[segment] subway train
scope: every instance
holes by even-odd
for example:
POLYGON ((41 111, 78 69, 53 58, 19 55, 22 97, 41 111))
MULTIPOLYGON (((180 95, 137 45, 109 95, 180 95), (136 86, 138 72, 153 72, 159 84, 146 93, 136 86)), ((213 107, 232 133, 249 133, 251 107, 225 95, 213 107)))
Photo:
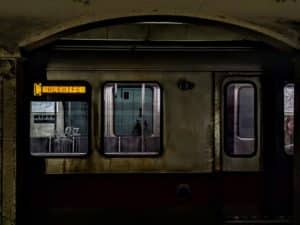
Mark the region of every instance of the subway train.
POLYGON ((293 70, 289 54, 259 41, 244 40, 240 41, 159 41, 106 40, 64 38, 32 51, 24 51, 24 70, 20 71, 19 92, 24 98, 19 101, 20 112, 18 122, 23 129, 19 131, 18 165, 19 169, 17 200, 17 219, 35 224, 182 224, 290 224, 292 220, 293 198, 293 155, 294 91, 293 70))

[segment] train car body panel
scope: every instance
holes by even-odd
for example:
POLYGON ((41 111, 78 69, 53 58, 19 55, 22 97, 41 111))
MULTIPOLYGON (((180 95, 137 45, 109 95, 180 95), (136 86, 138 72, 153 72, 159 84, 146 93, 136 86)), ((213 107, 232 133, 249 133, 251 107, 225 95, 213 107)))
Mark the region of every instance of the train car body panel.
MULTIPOLYGON (((214 136, 218 129, 214 124, 213 112, 214 108, 221 107, 221 104, 215 106, 215 90, 219 88, 214 86, 214 78, 218 81, 224 78, 221 73, 213 73, 216 71, 227 69, 234 71, 241 70, 257 71, 261 70, 261 65, 249 56, 245 56, 247 61, 233 57, 229 59, 220 53, 215 54, 209 53, 179 53, 175 56, 167 53, 158 54, 154 53, 135 53, 122 59, 122 53, 115 55, 109 52, 104 52, 103 54, 87 53, 85 58, 81 52, 77 59, 75 54, 64 53, 65 57, 53 55, 47 69, 47 79, 52 80, 87 80, 92 86, 92 110, 93 114, 92 125, 92 133, 97 137, 92 144, 91 155, 88 159, 47 159, 47 173, 81 173, 85 172, 94 173, 119 172, 124 173, 133 172, 174 172, 205 173, 214 171, 220 150, 214 141, 214 136), (149 82, 154 81, 160 84, 162 91, 163 151, 161 156, 155 157, 130 157, 112 158, 103 156, 101 146, 102 125, 100 119, 103 115, 102 94, 103 84, 109 81, 116 82, 149 82), (185 91, 178 88, 177 82, 183 79, 189 81, 196 87, 185 91), (225 60, 220 61, 212 60, 215 55, 225 60), (234 65, 239 62, 239 66, 234 65)), ((258 154, 251 161, 248 167, 240 166, 241 170, 259 170, 258 154)), ((229 167, 234 168, 233 162, 229 162, 223 167, 226 171, 229 167)), ((244 159, 243 163, 251 160, 244 159)))
POLYGON ((208 72, 173 72, 125 71, 98 71, 94 72, 66 71, 52 71, 47 75, 51 79, 55 79, 63 77, 66 79, 81 79, 83 78, 92 84, 93 89, 98 91, 93 98, 94 107, 91 111, 96 112, 98 119, 103 112, 101 108, 101 102, 103 97, 100 90, 105 81, 110 80, 115 82, 134 81, 156 81, 161 85, 164 105, 162 109, 163 117, 163 130, 170 130, 173 132, 164 133, 163 146, 163 151, 161 156, 155 157, 130 157, 112 158, 104 156, 101 152, 101 124, 91 122, 94 124, 93 131, 98 130, 98 139, 97 143, 93 143, 94 148, 91 151, 92 164, 90 159, 64 159, 60 167, 55 159, 47 159, 47 166, 48 170, 54 172, 53 164, 58 171, 63 170, 68 173, 73 172, 119 172, 123 173, 132 172, 182 172, 186 171, 193 172, 212 172, 212 153, 213 149, 212 140, 212 132, 213 127, 212 123, 212 75, 208 72), (193 95, 183 92, 177 88, 176 81, 183 78, 194 83, 199 89, 190 91, 193 95), (202 91, 210 93, 210 95, 203 95, 202 91), (185 116, 187 112, 192 116, 189 117, 185 116), (183 107, 176 107, 180 103, 183 107), (201 102, 201 104, 195 104, 195 102, 201 102))
MULTIPOLYGON (((233 220, 238 223, 250 220, 256 222, 270 215, 290 216, 290 210, 285 210, 291 203, 289 196, 291 192, 290 184, 278 186, 280 182, 289 180, 290 171, 285 167, 280 176, 274 176, 277 170, 272 169, 271 165, 278 165, 283 162, 290 165, 282 156, 276 163, 269 155, 275 140, 264 137, 274 130, 271 126, 264 127, 260 121, 269 119, 271 124, 270 109, 263 104, 274 84, 267 82, 272 71, 265 67, 274 63, 274 52, 252 48, 231 48, 190 51, 169 48, 157 49, 139 47, 133 51, 100 50, 84 50, 52 47, 43 69, 32 69, 35 82, 65 82, 84 81, 91 85, 90 118, 89 126, 91 137, 90 147, 87 155, 79 157, 29 157, 27 161, 35 162, 28 167, 33 169, 38 168, 30 177, 35 186, 31 187, 27 186, 28 196, 24 197, 24 204, 27 208, 26 219, 36 225, 46 217, 50 225, 62 220, 64 224, 81 224, 89 218, 89 224, 98 224, 100 220, 106 224, 139 224, 142 220, 143 224, 166 223, 170 221, 174 224, 198 224, 200 220, 208 224, 218 224, 233 220), (119 132, 127 132, 114 125, 117 119, 124 120, 120 112, 111 114, 107 119, 105 114, 120 107, 119 103, 126 100, 126 104, 121 105, 128 111, 128 105, 139 105, 133 107, 134 114, 143 114, 143 109, 139 107, 142 97, 150 99, 155 95, 154 87, 160 90, 160 113, 153 114, 151 121, 157 121, 155 117, 160 117, 160 129, 162 150, 161 154, 125 154, 121 151, 114 155, 106 154, 103 147, 103 136, 108 134, 112 137, 119 132), (226 88, 232 84, 234 99, 242 92, 244 100, 252 106, 241 111, 238 105, 231 107, 235 115, 240 111, 245 113, 247 120, 247 111, 254 112, 251 120, 255 122, 249 131, 238 130, 236 121, 243 123, 240 117, 235 118, 233 126, 235 136, 241 132, 246 136, 235 146, 242 146, 241 150, 246 149, 247 154, 242 157, 229 155, 224 143, 225 136, 224 126, 226 118, 225 105, 226 88), (282 204, 275 208, 271 202, 276 193, 282 204), (277 185, 276 191, 270 192, 270 185, 277 185), (110 122, 109 133, 103 129, 110 122), (249 93, 255 97, 249 101, 249 93), (256 142, 255 149, 250 151, 256 142)), ((279 98, 268 102, 270 108, 276 106, 276 110, 280 110, 279 98)), ((132 125, 135 118, 125 123, 132 125)), ((287 75, 283 74, 281 79, 286 79, 287 75)), ((249 128, 247 123, 243 128, 249 128)))

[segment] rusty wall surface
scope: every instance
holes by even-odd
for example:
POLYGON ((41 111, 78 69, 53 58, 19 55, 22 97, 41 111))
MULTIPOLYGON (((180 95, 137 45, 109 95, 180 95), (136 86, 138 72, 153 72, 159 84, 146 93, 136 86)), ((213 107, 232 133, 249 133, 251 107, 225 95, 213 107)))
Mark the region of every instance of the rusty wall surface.
POLYGON ((300 0, 267 0, 263 1, 257 0, 246 0, 242 2, 235 0, 228 0, 225 5, 223 0, 190 0, 184 1, 176 0, 144 1, 132 0, 123 1, 117 0, 104 0, 100 1, 90 0, 61 0, 47 1, 29 0, 25 2, 18 0, 1 2, 0 13, 0 45, 11 52, 17 52, 19 46, 29 46, 35 43, 43 44, 44 39, 60 37, 60 32, 82 25, 105 20, 134 16, 160 16, 164 15, 173 16, 185 16, 206 19, 231 24, 258 32, 287 44, 295 48, 299 47, 300 0))
POLYGON ((0 58, 0 73, 2 98, 1 99, 1 130, 4 132, 1 132, 1 169, 0 173, 1 181, 1 224, 6 225, 10 225, 15 224, 16 196, 16 75, 15 59, 0 58))
POLYGON ((213 24, 205 23, 197 25, 185 23, 165 23, 132 23, 119 25, 115 25, 96 28, 88 29, 87 31, 77 32, 66 36, 60 39, 67 40, 100 40, 141 41, 221 41, 252 40, 254 41, 263 40, 263 38, 255 33, 248 31, 218 24, 213 24))

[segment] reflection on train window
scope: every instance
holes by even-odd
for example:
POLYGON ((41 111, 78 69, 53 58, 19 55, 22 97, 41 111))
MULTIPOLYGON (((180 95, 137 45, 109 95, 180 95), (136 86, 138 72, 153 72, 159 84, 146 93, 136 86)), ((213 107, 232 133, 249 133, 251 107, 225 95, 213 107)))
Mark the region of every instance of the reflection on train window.
POLYGON ((86 154, 88 150, 88 102, 66 101, 65 102, 59 101, 32 101, 31 104, 30 138, 30 147, 32 155, 50 156, 69 155, 79 155, 86 154))
POLYGON ((289 155, 293 155, 294 151, 294 84, 287 84, 284 88, 284 146, 285 152, 289 155))
POLYGON ((254 138, 254 109, 254 88, 251 86, 244 86, 239 88, 238 99, 238 115, 237 113, 238 119, 238 136, 242 138, 254 138))
POLYGON ((104 87, 104 139, 103 145, 105 154, 116 155, 144 154, 145 155, 158 154, 161 149, 160 125, 161 111, 161 97, 159 84, 154 83, 107 83, 104 87))
POLYGON ((225 92, 224 119, 225 128, 224 126, 224 138, 225 150, 228 155, 233 156, 250 156, 254 154, 256 149, 256 135, 255 131, 256 127, 256 113, 255 109, 256 95, 256 91, 255 86, 251 83, 231 83, 226 86, 225 92))
MULTIPOLYGON (((142 87, 124 87, 120 86, 122 87, 118 87, 114 101, 114 122, 115 135, 120 136, 141 136, 140 121, 142 110, 141 101, 142 91, 142 87)), ((152 130, 153 126, 152 122, 153 114, 153 93, 151 87, 144 87, 144 105, 143 110, 144 126, 144 131, 146 135, 152 134, 152 130)))

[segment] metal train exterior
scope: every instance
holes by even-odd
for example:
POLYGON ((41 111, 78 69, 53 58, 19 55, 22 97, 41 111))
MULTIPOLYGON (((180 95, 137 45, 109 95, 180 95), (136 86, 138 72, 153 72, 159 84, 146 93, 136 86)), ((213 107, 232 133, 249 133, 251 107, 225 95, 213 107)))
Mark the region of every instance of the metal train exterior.
POLYGON ((299 121, 300 83, 300 1, 292 0, 239 1, 235 0, 142 1, 132 0, 63 0, 59 1, 27 0, 25 4, 18 0, 2 1, 0 9, 0 225, 39 224, 195 224, 300 224, 300 153, 300 125, 299 121))
POLYGON ((293 201, 292 185, 293 153, 285 150, 285 88, 292 87, 292 71, 289 57, 268 46, 253 42, 220 42, 216 45, 209 42, 193 43, 183 47, 181 42, 158 42, 149 44, 144 42, 96 42, 63 40, 35 51, 25 53, 26 59, 20 80, 23 84, 20 93, 26 98, 18 103, 23 110, 18 123, 26 129, 18 135, 26 151, 19 152, 19 163, 20 171, 18 199, 18 219, 33 224, 140 224, 191 224, 276 223, 291 224, 293 201), (33 94, 35 84, 52 87, 86 87, 85 95, 49 93, 41 97, 33 94))

